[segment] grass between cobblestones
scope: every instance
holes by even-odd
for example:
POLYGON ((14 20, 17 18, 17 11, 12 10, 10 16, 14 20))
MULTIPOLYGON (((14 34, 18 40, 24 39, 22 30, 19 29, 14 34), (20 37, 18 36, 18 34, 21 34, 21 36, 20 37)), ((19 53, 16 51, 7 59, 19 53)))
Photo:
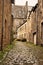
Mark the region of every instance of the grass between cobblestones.
POLYGON ((3 49, 3 51, 0 51, 0 59, 1 61, 6 53, 7 52, 9 52, 13 47, 14 45, 15 47, 15 42, 16 41, 12 42, 12 44, 7 45, 6 48, 3 49))
POLYGON ((26 46, 30 48, 30 50, 33 54, 33 56, 35 56, 38 60, 41 59, 43 60, 43 47, 40 45, 34 45, 34 43, 26 42, 25 45, 26 46))
POLYGON ((26 46, 38 51, 39 50, 43 52, 43 46, 39 45, 35 45, 34 43, 26 42, 25 46, 26 44, 26 46))
POLYGON ((35 45, 34 43, 26 42, 26 45, 29 46, 36 47, 42 49, 43 49, 43 46, 39 45, 35 45))

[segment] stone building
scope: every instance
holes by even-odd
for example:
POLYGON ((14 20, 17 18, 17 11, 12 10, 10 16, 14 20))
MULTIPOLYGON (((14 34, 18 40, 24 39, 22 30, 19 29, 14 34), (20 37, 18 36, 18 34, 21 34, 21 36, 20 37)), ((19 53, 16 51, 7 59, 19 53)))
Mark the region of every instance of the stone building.
POLYGON ((14 11, 13 9, 14 13, 14 16, 13 14, 14 18, 13 21, 14 19, 13 25, 14 37, 15 39, 16 35, 17 31, 16 33, 18 27, 26 21, 23 20, 27 18, 28 5, 28 2, 25 3, 27 4, 23 6, 21 5, 22 6, 16 5, 14 3, 14 11))
POLYGON ((29 37, 28 35, 29 39, 28 38, 29 42, 31 42, 35 44, 41 44, 42 46, 43 42, 43 1, 42 0, 38 0, 38 5, 37 5, 34 7, 32 9, 30 13, 31 13, 30 16, 30 21, 28 18, 28 22, 29 28, 28 26, 29 30, 28 28, 29 34, 28 32, 29 37))
POLYGON ((1 50, 3 46, 4 48, 8 43, 9 45, 10 41, 11 37, 10 38, 11 32, 11 22, 12 24, 11 17, 11 0, 0 0, 0 48, 1 50))
POLYGON ((37 6, 39 5, 36 5, 36 6, 32 8, 29 15, 27 20, 28 26, 28 32, 27 30, 28 34, 27 33, 28 37, 29 38, 27 38, 29 42, 35 43, 36 45, 36 40, 37 32, 36 34, 37 30, 37 6))
POLYGON ((43 44, 43 0, 38 0, 38 20, 37 25, 38 23, 37 28, 38 31, 37 32, 37 43, 39 44, 43 44))
POLYGON ((27 20, 23 25, 18 28, 17 33, 18 35, 16 36, 20 39, 22 37, 23 38, 24 38, 29 42, 36 44, 37 44, 37 16, 38 12, 37 14, 38 10, 38 4, 36 4, 36 6, 31 8, 31 11, 30 9, 27 15, 27 20), (20 38, 20 34, 21 36, 20 38))
POLYGON ((26 31, 27 29, 26 28, 27 22, 23 24, 18 28, 17 33, 17 39, 21 39, 21 40, 25 38, 26 40, 26 31))
POLYGON ((21 32, 23 34, 25 35, 22 35, 22 36, 26 35, 25 36, 24 38, 26 38, 26 40, 30 42, 35 44, 35 45, 39 44, 42 45, 43 43, 43 0, 38 0, 38 4, 35 5, 35 7, 33 7, 29 13, 27 15, 27 22, 22 25, 17 31, 20 36, 21 32), (25 27, 25 28, 24 29, 24 27, 25 27), (22 30, 23 30, 23 31, 22 32, 22 30), (26 34, 24 34, 24 33, 25 33, 26 34))
POLYGON ((22 21, 26 21, 17 29, 17 39, 26 39, 28 42, 28 29, 29 23, 28 25, 27 19, 29 15, 32 8, 32 6, 28 6, 27 18, 24 20, 22 21))

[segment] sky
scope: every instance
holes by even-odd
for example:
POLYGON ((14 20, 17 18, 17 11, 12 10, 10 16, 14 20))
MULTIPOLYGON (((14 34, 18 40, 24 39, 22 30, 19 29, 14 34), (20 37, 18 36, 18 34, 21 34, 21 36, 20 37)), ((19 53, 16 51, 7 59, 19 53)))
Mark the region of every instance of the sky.
POLYGON ((28 1, 28 5, 31 6, 35 6, 35 4, 39 1, 37 0, 15 0, 15 5, 25 5, 26 1, 28 1))

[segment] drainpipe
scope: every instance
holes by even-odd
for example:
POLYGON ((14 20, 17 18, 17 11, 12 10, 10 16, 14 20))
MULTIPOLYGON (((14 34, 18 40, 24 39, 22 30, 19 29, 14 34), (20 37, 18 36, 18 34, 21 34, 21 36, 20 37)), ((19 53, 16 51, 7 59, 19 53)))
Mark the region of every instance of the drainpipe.
POLYGON ((3 28, 4 16, 4 0, 2 0, 2 31, 1 42, 1 50, 3 50, 3 28))

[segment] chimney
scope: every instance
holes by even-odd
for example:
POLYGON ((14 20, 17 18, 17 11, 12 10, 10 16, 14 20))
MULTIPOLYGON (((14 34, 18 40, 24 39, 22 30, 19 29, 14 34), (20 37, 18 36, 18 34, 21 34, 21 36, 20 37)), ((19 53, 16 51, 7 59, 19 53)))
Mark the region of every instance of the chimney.
POLYGON ((28 6, 28 1, 26 1, 26 6, 28 6))

